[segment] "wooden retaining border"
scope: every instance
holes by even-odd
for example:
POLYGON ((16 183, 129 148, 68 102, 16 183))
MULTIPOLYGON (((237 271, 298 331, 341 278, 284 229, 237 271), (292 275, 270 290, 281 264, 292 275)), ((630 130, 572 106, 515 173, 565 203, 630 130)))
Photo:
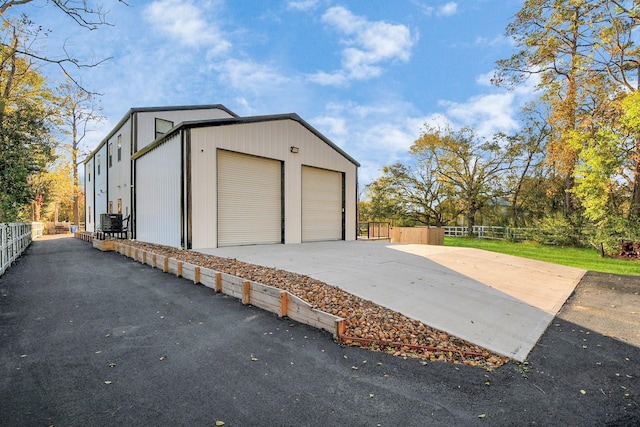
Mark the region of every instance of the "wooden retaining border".
POLYGON ((114 250, 120 254, 133 259, 139 262, 189 280, 196 284, 201 284, 218 292, 241 300, 244 305, 251 305, 276 314, 280 317, 287 317, 298 322, 328 331, 337 339, 344 334, 345 324, 345 319, 313 308, 310 304, 298 297, 282 289, 243 279, 239 277, 224 273, 130 246, 123 241, 114 241, 114 250))
POLYGON ((75 232, 74 235, 74 237, 84 241, 91 242, 93 241, 93 233, 89 232, 75 232))

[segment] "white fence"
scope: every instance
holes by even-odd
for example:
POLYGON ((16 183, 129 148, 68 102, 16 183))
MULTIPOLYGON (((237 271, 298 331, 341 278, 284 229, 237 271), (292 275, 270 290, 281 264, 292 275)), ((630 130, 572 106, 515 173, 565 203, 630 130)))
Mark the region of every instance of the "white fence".
POLYGON ((31 225, 31 236, 32 240, 41 237, 44 233, 44 223, 40 222, 32 222, 31 225))
MULTIPOLYGON (((0 223, 0 274, 1 276, 24 251, 28 247, 32 240, 32 223, 0 223)), ((42 229, 38 232, 42 235, 42 229)))
MULTIPOLYGON (((526 236, 525 234, 526 228, 517 228, 494 226, 474 226, 472 234, 478 238, 491 239, 505 239, 524 240, 526 236)), ((454 237, 461 237, 469 235, 468 227, 458 226, 444 226, 445 236, 454 237)))

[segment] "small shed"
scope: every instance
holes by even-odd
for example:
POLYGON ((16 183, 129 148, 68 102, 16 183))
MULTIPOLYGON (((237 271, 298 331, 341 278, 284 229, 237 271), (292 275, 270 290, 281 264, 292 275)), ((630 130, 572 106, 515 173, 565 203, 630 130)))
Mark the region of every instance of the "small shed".
POLYGON ((133 155, 135 174, 134 191, 136 223, 136 238, 142 241, 192 249, 255 244, 286 244, 330 240, 355 240, 357 229, 357 176, 358 162, 295 114, 224 118, 182 122, 133 155))

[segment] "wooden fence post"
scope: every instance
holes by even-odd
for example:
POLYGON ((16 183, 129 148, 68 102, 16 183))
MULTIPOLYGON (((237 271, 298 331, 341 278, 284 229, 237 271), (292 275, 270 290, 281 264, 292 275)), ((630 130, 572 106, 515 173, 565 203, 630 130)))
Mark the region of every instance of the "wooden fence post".
POLYGON ((217 272, 216 275, 216 292, 220 293, 221 291, 222 293, 222 277, 220 272, 217 272))
POLYGON ((194 270, 194 284, 199 284, 200 282, 200 267, 198 266, 196 266, 194 270))
POLYGON ((287 316, 288 304, 288 292, 284 290, 281 294, 281 304, 280 317, 285 317, 287 316))
POLYGON ((243 296, 242 303, 246 305, 250 304, 250 282, 248 281, 244 281, 243 284, 243 296))

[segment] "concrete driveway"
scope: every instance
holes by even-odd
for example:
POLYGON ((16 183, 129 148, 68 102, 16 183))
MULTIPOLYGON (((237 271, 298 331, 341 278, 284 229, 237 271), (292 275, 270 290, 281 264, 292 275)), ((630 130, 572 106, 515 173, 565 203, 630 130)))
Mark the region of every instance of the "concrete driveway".
POLYGON ((263 245, 206 249, 200 252, 222 257, 228 257, 254 264, 277 268, 309 276, 396 311, 500 354, 523 362, 556 314, 571 294, 586 271, 578 269, 475 249, 419 245, 407 245, 360 241, 311 243, 292 245, 263 245))

